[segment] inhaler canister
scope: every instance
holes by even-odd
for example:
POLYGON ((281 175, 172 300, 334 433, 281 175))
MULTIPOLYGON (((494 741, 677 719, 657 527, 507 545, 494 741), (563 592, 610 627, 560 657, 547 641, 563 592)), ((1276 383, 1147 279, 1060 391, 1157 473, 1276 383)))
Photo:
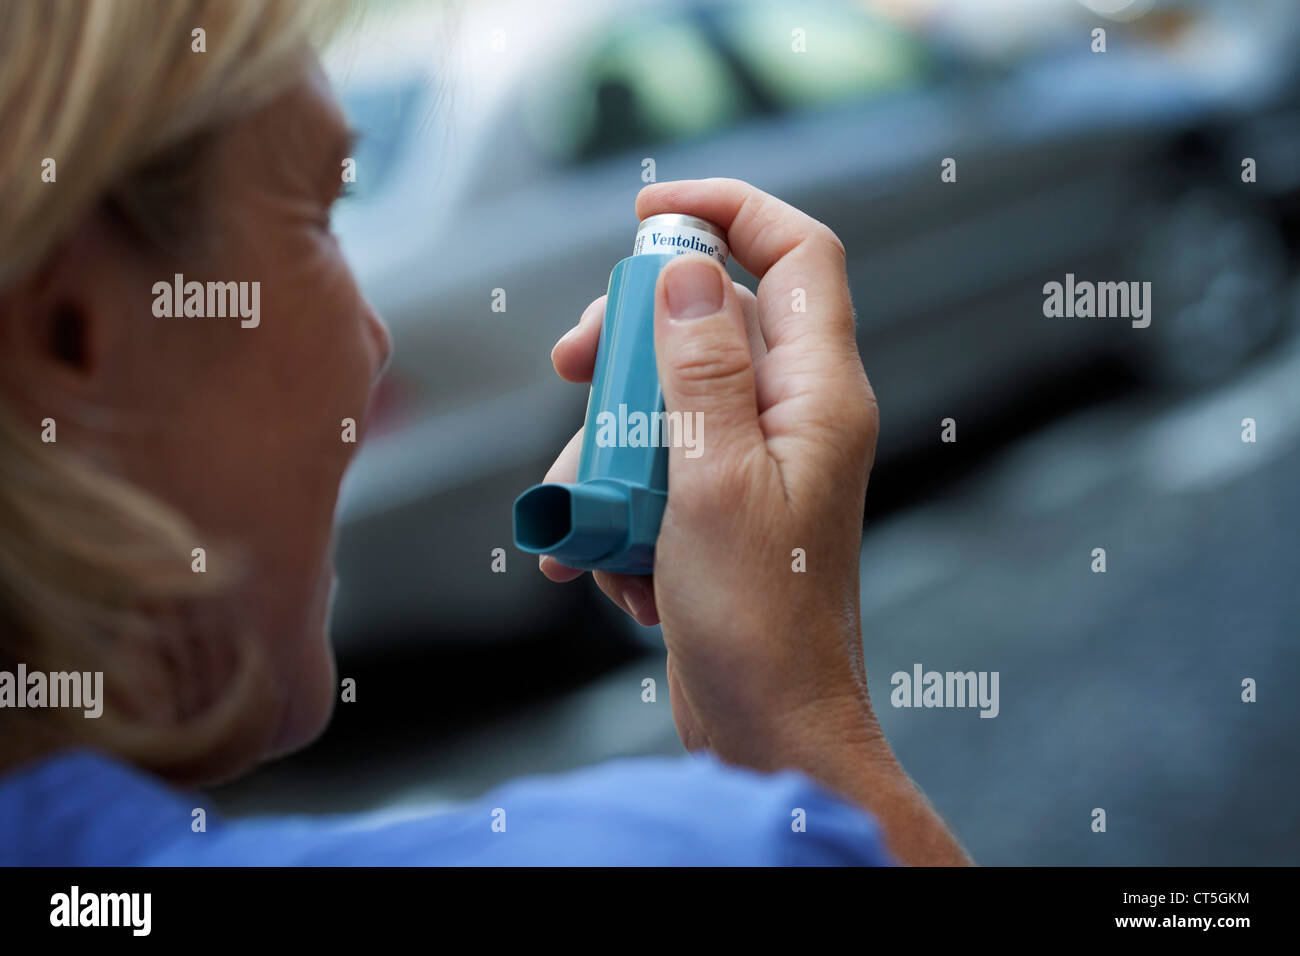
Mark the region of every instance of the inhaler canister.
POLYGON ((620 261, 611 273, 575 483, 542 483, 526 490, 514 503, 514 534, 516 546, 528 553, 553 555, 560 563, 575 568, 647 575, 653 571, 654 547, 667 498, 668 443, 672 436, 663 416, 664 407, 654 352, 654 294, 659 273, 676 254, 706 254, 724 266, 729 252, 724 230, 706 220, 683 214, 659 214, 640 222, 632 255, 620 261), (625 424, 639 417, 653 427, 629 431, 625 424))
POLYGON ((725 266, 729 251, 724 232, 717 226, 701 218, 682 214, 660 214, 643 219, 639 224, 634 243, 633 255, 666 253, 677 254, 700 252, 710 256, 725 266))

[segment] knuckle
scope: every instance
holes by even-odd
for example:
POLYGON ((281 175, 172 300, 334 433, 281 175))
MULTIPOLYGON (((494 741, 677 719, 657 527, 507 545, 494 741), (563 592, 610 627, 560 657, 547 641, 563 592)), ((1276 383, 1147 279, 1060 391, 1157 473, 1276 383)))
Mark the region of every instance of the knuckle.
POLYGON ((866 401, 858 407, 859 411, 853 423, 852 433, 859 446, 865 448, 869 452, 876 444, 879 433, 879 414, 876 402, 873 398, 866 401))
POLYGON ((702 181, 708 183, 728 187, 739 190, 751 192, 761 192, 757 187, 745 180, 733 177, 711 177, 702 181))
POLYGON ((874 459, 874 452, 879 433, 879 411, 874 397, 868 386, 859 391, 852 389, 816 427, 816 437, 834 471, 846 475, 864 473, 874 459))
POLYGON ((697 336, 682 344, 672 358, 672 367, 680 395, 693 397, 706 394, 712 394, 730 387, 739 388, 746 386, 752 373, 751 359, 747 344, 730 340, 720 342, 709 337, 697 336))
POLYGON ((824 223, 818 221, 815 233, 816 238, 835 254, 841 260, 847 260, 847 254, 845 246, 834 230, 824 223))
POLYGON ((851 438, 856 446, 873 447, 879 434, 879 409, 874 393, 869 384, 864 380, 861 388, 850 403, 845 416, 847 436, 851 438))

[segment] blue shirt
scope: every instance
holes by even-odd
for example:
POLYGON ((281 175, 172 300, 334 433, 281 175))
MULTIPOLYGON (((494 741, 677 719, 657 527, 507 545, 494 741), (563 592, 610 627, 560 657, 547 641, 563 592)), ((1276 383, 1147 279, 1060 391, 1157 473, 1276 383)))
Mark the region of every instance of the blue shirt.
POLYGON ((176 790, 112 758, 87 749, 57 753, 0 776, 0 865, 891 865, 872 818, 794 772, 765 775, 724 765, 713 756, 623 759, 556 776, 524 778, 505 784, 472 803, 399 821, 379 822, 374 816, 269 817, 223 820, 211 812, 208 797, 176 790), (207 809, 205 832, 194 832, 194 808, 207 809))

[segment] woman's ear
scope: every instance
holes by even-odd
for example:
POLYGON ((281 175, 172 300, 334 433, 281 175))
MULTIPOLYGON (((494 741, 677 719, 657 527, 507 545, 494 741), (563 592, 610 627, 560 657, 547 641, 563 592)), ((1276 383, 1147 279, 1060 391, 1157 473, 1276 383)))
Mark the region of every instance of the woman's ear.
POLYGON ((51 414, 69 401, 99 397, 107 343, 114 339, 114 327, 125 319, 120 284, 112 272, 121 265, 121 239, 112 235, 112 227, 96 213, 66 241, 51 251, 40 268, 0 290, 0 384, 11 399, 31 408, 48 409, 51 414))
POLYGON ((87 316, 81 305, 71 302, 64 302, 54 307, 50 322, 49 336, 52 358, 75 370, 88 371, 89 354, 87 346, 87 316))

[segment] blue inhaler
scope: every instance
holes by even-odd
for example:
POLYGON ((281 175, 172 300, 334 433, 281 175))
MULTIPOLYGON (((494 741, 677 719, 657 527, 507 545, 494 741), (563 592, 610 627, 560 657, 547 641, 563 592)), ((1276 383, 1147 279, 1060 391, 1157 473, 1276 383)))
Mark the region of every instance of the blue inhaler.
POLYGON ((723 231, 712 223, 688 215, 658 214, 640 222, 632 255, 620 261, 612 270, 587 411, 577 476, 575 483, 543 483, 529 488, 513 502, 515 546, 531 554, 549 554, 568 567, 633 574, 652 573, 655 545, 667 500, 668 452, 673 424, 666 419, 654 351, 654 295, 659 272, 676 255, 700 251, 725 264, 729 251, 723 231))

